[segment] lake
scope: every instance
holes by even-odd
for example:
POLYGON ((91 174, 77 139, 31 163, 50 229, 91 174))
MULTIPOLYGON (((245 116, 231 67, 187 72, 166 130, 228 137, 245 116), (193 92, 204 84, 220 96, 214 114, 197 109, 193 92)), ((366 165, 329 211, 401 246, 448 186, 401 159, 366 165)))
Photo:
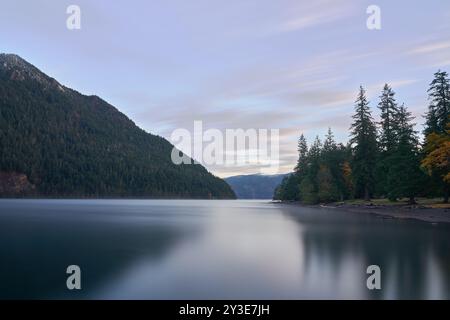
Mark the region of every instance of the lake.
POLYGON ((220 200, 214 201, 190 200, 0 200, 0 298, 115 299, 409 299, 450 299, 450 226, 416 221, 385 219, 369 214, 357 214, 322 208, 308 208, 265 201, 220 200), (66 267, 77 264, 81 270, 81 290, 68 290, 66 286, 66 267), (381 290, 368 290, 366 269, 370 265, 379 265, 381 272, 381 290))

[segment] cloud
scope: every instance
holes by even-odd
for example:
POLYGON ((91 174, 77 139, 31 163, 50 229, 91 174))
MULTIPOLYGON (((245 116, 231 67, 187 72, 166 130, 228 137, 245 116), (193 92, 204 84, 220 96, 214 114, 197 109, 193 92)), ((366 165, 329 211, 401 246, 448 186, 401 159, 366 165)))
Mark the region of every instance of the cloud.
POLYGON ((419 82, 419 80, 417 79, 396 79, 398 80, 393 80, 380 82, 366 86, 365 87, 367 94, 368 98, 374 97, 378 97, 378 96, 385 84, 389 84, 391 88, 395 91, 399 88, 411 85, 412 84, 419 82))
POLYGON ((330 107, 338 106, 346 104, 352 104, 355 98, 355 93, 352 91, 342 91, 334 89, 326 89, 322 88, 322 89, 313 90, 309 91, 302 91, 294 95, 291 99, 295 100, 299 104, 303 105, 308 106, 308 111, 314 110, 315 111, 319 111, 324 109, 330 107))
MULTIPOLYGON (((244 0, 232 0, 222 3, 205 0, 137 1, 132 7, 124 0, 111 3, 79 0, 83 14, 82 31, 75 33, 65 29, 65 1, 55 4, 50 0, 28 3, 24 0, 6 2, 0 16, 2 44, 9 50, 16 48, 64 83, 81 91, 98 94, 115 105, 146 130, 168 138, 175 128, 192 129, 194 120, 202 120, 206 128, 255 128, 280 128, 280 162, 283 170, 290 171, 295 164, 298 135, 303 131, 310 142, 319 133, 322 137, 330 125, 339 141, 346 141, 359 83, 365 84, 374 110, 383 85, 387 81, 394 89, 401 88, 399 97, 412 97, 418 107, 426 99, 426 82, 432 77, 431 68, 450 65, 449 28, 436 30, 437 17, 448 11, 448 6, 427 4, 419 27, 405 12, 404 4, 389 4, 390 15, 383 17, 383 31, 373 32, 366 29, 366 5, 348 0, 244 0)), ((217 167, 209 167, 219 174, 226 172, 253 173, 260 169, 256 166, 238 168, 217 167)), ((422 11, 412 8, 419 15, 422 11)))
MULTIPOLYGON (((155 105, 139 114, 138 119, 151 119, 156 128, 161 128, 157 133, 169 138, 174 128, 185 128, 192 131, 194 120, 202 120, 205 128, 229 129, 250 128, 280 129, 280 172, 290 172, 295 164, 298 137, 303 131, 310 142, 316 134, 324 135, 328 127, 332 128, 339 142, 346 142, 348 138, 348 131, 359 84, 346 83, 349 79, 347 74, 340 72, 350 65, 366 65, 367 60, 378 54, 377 51, 367 54, 362 50, 337 50, 312 57, 295 65, 252 67, 223 74, 208 83, 201 83, 201 91, 188 95, 175 96, 171 101, 165 99, 165 105, 155 105)), ((370 96, 376 99, 386 81, 395 89, 416 83, 418 79, 396 79, 377 82, 365 86, 370 96)), ((261 165, 227 167, 215 165, 207 168, 220 176, 226 176, 233 173, 252 173, 259 172, 261 165)))
POLYGON ((436 40, 425 42, 415 46, 407 51, 405 54, 418 57, 420 64, 423 66, 438 68, 444 67, 450 65, 450 58, 449 60, 450 52, 450 40, 444 39, 446 40, 436 40))
POLYGON ((450 41, 438 41, 440 42, 435 42, 423 44, 418 46, 414 48, 409 51, 410 54, 419 54, 430 53, 450 48, 450 41))
POLYGON ((265 31, 265 35, 274 35, 282 33, 293 32, 326 24, 341 20, 352 15, 354 11, 355 6, 350 4, 348 1, 336 0, 320 0, 312 2, 301 2, 297 1, 291 4, 288 14, 282 19, 273 25, 265 31))

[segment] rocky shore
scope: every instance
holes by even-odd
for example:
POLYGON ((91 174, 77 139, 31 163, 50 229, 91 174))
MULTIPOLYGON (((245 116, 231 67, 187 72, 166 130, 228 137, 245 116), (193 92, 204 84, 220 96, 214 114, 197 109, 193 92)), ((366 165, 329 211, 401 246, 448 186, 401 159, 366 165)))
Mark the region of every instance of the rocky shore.
POLYGON ((450 208, 446 207, 438 208, 432 208, 427 206, 415 205, 378 205, 370 204, 366 205, 356 204, 347 204, 332 204, 320 205, 321 207, 332 208, 338 210, 344 210, 348 212, 361 213, 369 213, 388 218, 407 219, 413 219, 433 223, 450 223, 450 208))

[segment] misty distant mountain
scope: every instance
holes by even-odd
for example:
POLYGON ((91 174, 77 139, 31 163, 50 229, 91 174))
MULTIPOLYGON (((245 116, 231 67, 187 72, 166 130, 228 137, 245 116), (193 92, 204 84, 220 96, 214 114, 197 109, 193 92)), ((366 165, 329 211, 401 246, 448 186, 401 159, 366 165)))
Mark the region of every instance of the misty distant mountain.
POLYGON ((17 55, 0 54, 0 196, 112 197, 195 198, 235 198, 234 192, 223 180, 212 175, 202 165, 175 165, 171 160, 172 145, 162 137, 150 134, 139 128, 125 115, 97 96, 86 96, 60 84, 17 55))
POLYGON ((231 186, 235 193, 238 199, 272 199, 273 197, 275 188, 279 185, 284 177, 289 174, 266 175, 256 174, 251 175, 241 175, 225 178, 225 181, 231 186))

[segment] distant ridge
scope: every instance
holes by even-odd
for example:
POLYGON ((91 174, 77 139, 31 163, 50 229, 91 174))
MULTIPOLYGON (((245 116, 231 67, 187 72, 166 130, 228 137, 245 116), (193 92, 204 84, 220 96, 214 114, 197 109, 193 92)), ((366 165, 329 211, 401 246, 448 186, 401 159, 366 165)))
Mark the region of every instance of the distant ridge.
POLYGON ((232 188, 236 194, 239 199, 272 199, 273 197, 275 188, 280 184, 282 180, 287 174, 268 175, 254 174, 249 175, 241 175, 225 178, 225 180, 232 188))
POLYGON ((212 175, 201 165, 174 165, 170 157, 173 146, 164 138, 150 134, 139 128, 126 116, 97 96, 86 96, 62 85, 17 55, 0 53, 0 196, 96 197, 199 198, 235 198, 235 194, 223 180, 212 175))

